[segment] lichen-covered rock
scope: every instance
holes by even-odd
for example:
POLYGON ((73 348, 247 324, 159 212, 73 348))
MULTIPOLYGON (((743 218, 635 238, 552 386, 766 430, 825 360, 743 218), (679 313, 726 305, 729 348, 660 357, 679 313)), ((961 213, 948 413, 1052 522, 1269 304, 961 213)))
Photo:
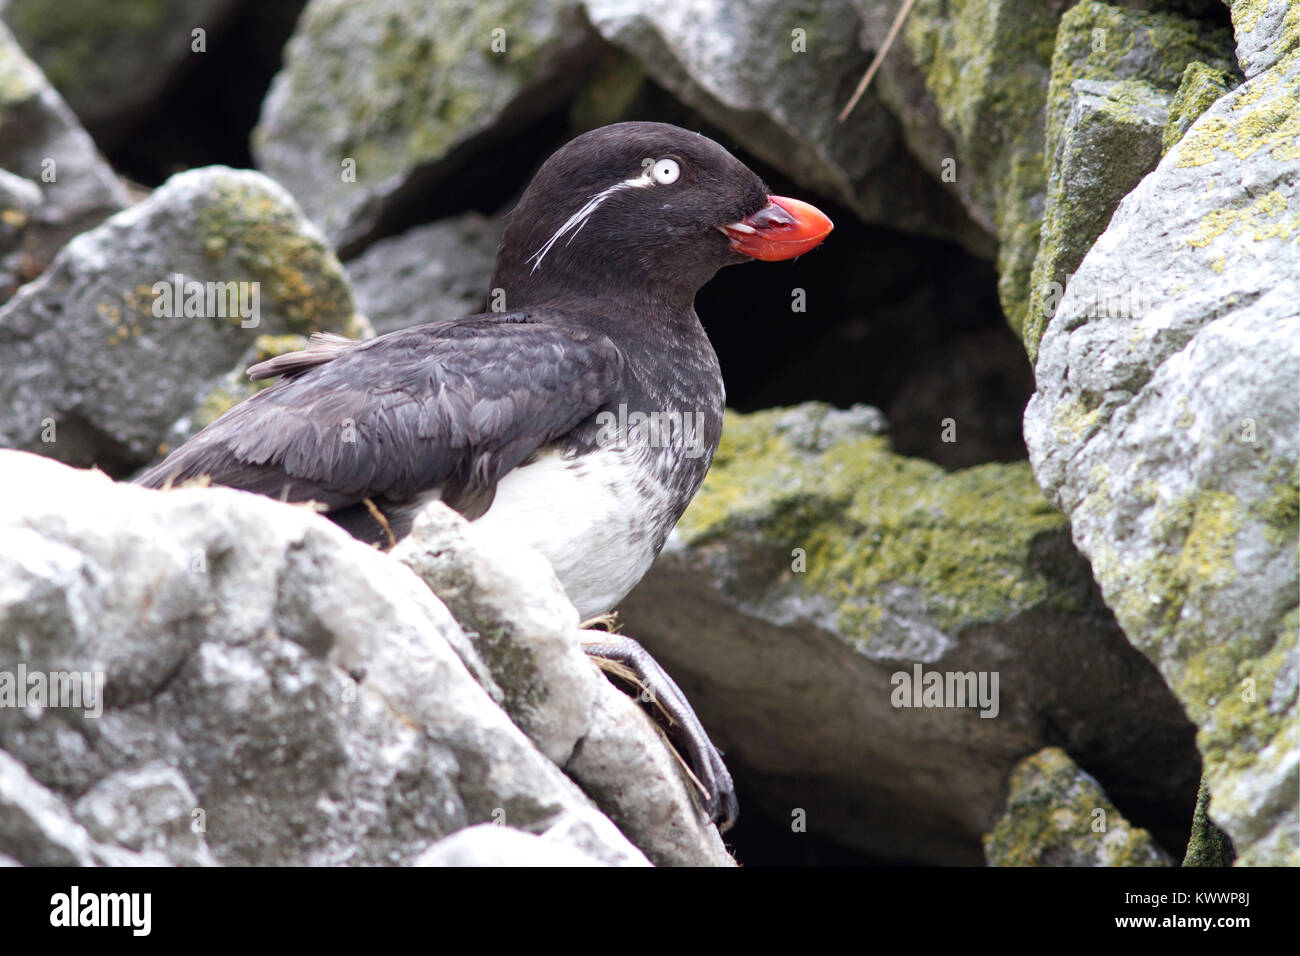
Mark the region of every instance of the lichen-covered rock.
POLYGON ((606 39, 631 53, 656 81, 737 139, 744 148, 797 181, 839 198, 862 218, 912 232, 958 238, 976 248, 989 249, 988 240, 908 154, 894 121, 874 97, 865 99, 843 125, 836 116, 869 63, 852 30, 857 18, 849 0, 828 0, 792 5, 784 0, 683 0, 651 7, 636 0, 584 0, 591 22, 606 39))
MULTIPOLYGON (((1005 259, 1017 222, 1041 216, 1043 115, 1052 41, 1066 0, 975 0, 957 5, 934 0, 921 0, 913 8, 877 79, 882 98, 902 123, 908 143, 929 163, 932 175, 940 175, 943 161, 953 166, 947 181, 978 224, 1001 239, 1000 264, 1005 259)), ((863 14, 864 38, 874 51, 881 48, 902 0, 853 0, 863 14)), ((1032 254, 1021 270, 1027 280, 1032 254)))
POLYGON ((984 840, 986 858, 990 866, 1125 866, 1136 867, 1171 866, 1173 862, 1145 830, 1132 826, 1113 805, 1095 779, 1079 768, 1063 750, 1049 747, 1021 761, 1012 774, 1005 813, 984 840))
POLYGON ((209 35, 239 7, 243 0, 121 0, 110 5, 93 0, 65 0, 55 5, 36 0, 0 0, 0 15, 85 125, 103 126, 143 108, 160 93, 182 62, 193 53, 193 30, 201 28, 209 35))
POLYGON ((1072 107, 1072 86, 1076 80, 1112 81, 1137 80, 1170 95, 1176 92, 1188 63, 1201 60, 1225 71, 1231 69, 1233 52, 1232 37, 1226 30, 1206 29, 1205 25, 1174 14, 1129 9, 1091 0, 1084 0, 1063 14, 1052 54, 1051 74, 1046 111, 1046 157, 1055 157, 1057 139, 1065 128, 1065 120, 1072 107))
POLYGON ((1021 335, 1032 363, 1036 359, 1038 342, 1069 277, 1106 226, 1123 196, 1158 162, 1168 117, 1169 96, 1142 81, 1133 79, 1111 82, 1075 80, 1071 89, 1071 108, 1056 139, 1056 151, 1049 174, 1046 206, 1031 283, 1031 296, 1021 335))
MULTIPOLYGON (((0 168, 39 185, 42 199, 23 212, 23 229, 18 249, 0 260, 0 292, 27 279, 16 256, 23 254, 42 269, 67 240, 127 206, 130 198, 66 104, 19 45, 4 23, 0 23, 0 168)), ((6 209, 9 226, 14 214, 6 209)))
POLYGON ((1236 41, 1237 59, 1246 77, 1253 78, 1293 54, 1300 45, 1300 7, 1290 0, 1224 0, 1230 9, 1236 41))
POLYGON ((893 861, 979 863, 981 837, 1000 806, 1000 789, 1016 758, 1052 743, 1067 747, 1110 787, 1116 799, 1177 803, 1177 817, 1190 821, 1198 773, 1190 726, 1153 668, 1130 648, 1096 595, 1086 565, 1071 546, 1065 518, 1044 501, 1025 463, 980 466, 950 473, 929 462, 893 454, 876 416, 807 405, 749 415, 730 414, 710 474, 655 567, 620 608, 627 626, 677 678, 744 782, 744 800, 779 820, 805 810, 809 832, 893 861), (918 667, 928 674, 970 674, 999 682, 997 707, 908 707, 894 699, 900 680, 912 681, 918 667))
POLYGON ((379 0, 359 5, 347 0, 311 0, 285 52, 284 65, 267 96, 253 143, 258 166, 287 186, 337 247, 345 251, 369 235, 380 218, 402 201, 403 192, 417 177, 422 188, 430 188, 479 148, 500 143, 509 126, 536 118, 555 106, 577 85, 594 50, 593 37, 572 3, 543 0, 379 0))
MULTIPOLYGON (((999 296, 1008 321, 1018 333, 1024 328, 1047 193, 1048 172, 1056 153, 1050 127, 1060 128, 1069 113, 1071 84, 1079 79, 1111 82, 1135 78, 1172 94, 1188 62, 1199 60, 1228 67, 1232 40, 1224 31, 1206 31, 1202 23, 1171 14, 1119 8, 1088 0, 1074 5, 1068 0, 973 0, 955 5, 944 0, 919 0, 907 19, 894 50, 885 59, 880 73, 881 96, 901 122, 909 145, 931 163, 952 160, 952 185, 973 219, 998 237, 999 296)), ((878 49, 901 0, 853 0, 863 14, 864 36, 878 49)))
POLYGON ((1236 84, 1237 78, 1227 71, 1215 68, 1199 61, 1194 61, 1187 66, 1169 108, 1169 118, 1162 140, 1162 156, 1180 139, 1195 120, 1236 84))
POLYGON ((153 459, 173 422, 195 411, 235 364, 252 353, 257 336, 328 329, 356 335, 351 294, 336 256, 282 188, 260 173, 211 167, 176 175, 144 201, 70 242, 42 278, 27 285, 0 310, 0 350, 7 370, 0 378, 0 444, 35 451, 73 464, 93 464, 122 474, 153 459))
POLYGON ((54 696, 0 709, 0 852, 26 864, 82 864, 96 862, 203 862, 207 851, 217 863, 281 865, 410 863, 439 838, 473 824, 492 821, 543 834, 562 824, 569 844, 601 859, 644 859, 491 700, 452 647, 469 641, 445 607, 408 568, 352 538, 311 510, 228 489, 145 490, 22 452, 0 451, 0 661, 36 674, 101 674, 103 695, 75 701, 54 696))
POLYGON ((1300 730, 1296 700, 1298 473, 1300 271, 1300 52, 1294 51, 1213 104, 1125 200, 1072 279, 1041 344, 1036 373, 1038 388, 1025 414, 1026 437, 1036 478, 1070 518, 1074 536, 1130 640, 1156 663, 1196 725, 1211 799, 1208 816, 1231 836, 1241 863, 1296 865, 1300 840, 1300 730))
POLYGON ((1172 14, 1129 10, 1087 0, 1064 13, 1056 38, 1046 107, 1045 151, 1048 186, 1043 227, 1036 239, 1034 271, 1025 291, 1030 297, 1022 312, 1009 316, 1021 333, 1032 361, 1036 359, 1038 341, 1060 295, 1060 288, 1108 222, 1117 204, 1158 161, 1168 106, 1190 61, 1209 61, 1226 71, 1231 63, 1231 38, 1225 30, 1205 30, 1201 25, 1172 14), (1111 84, 1105 87, 1087 86, 1088 82, 1111 84))
POLYGON ((1062 11, 1070 4, 1064 0, 974 0, 954 8, 940 0, 920 0, 900 34, 937 106, 939 120, 955 141, 955 187, 976 220, 988 224, 999 239, 998 263, 1000 300, 1012 327, 1019 332, 1036 248, 1046 185, 1044 154, 1044 115, 1053 45, 1062 11))
POLYGON ((499 219, 491 219, 474 212, 412 229, 405 233, 374 243, 360 256, 345 263, 358 306, 379 334, 425 323, 450 319, 483 311, 489 303, 489 284, 504 223, 499 219))
POLYGON ((637 846, 658 865, 734 865, 716 830, 706 819, 653 725, 630 698, 607 681, 580 649, 579 616, 544 558, 512 541, 498 541, 436 501, 419 516, 411 533, 393 549, 392 556, 414 570, 446 604, 471 639, 469 645, 453 644, 473 674, 539 748, 568 772, 637 846))

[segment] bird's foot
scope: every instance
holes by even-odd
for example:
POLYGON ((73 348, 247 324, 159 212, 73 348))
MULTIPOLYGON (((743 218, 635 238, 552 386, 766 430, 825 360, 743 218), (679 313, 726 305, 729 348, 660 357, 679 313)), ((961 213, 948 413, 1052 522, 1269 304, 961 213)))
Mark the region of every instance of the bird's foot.
POLYGON ((686 753, 685 763, 688 774, 699 790, 706 814, 724 832, 734 824, 738 816, 738 803, 733 782, 719 752, 711 741, 685 695, 664 670, 638 642, 626 636, 598 631, 584 631, 583 649, 601 669, 641 688, 640 700, 655 705, 670 722, 686 753))

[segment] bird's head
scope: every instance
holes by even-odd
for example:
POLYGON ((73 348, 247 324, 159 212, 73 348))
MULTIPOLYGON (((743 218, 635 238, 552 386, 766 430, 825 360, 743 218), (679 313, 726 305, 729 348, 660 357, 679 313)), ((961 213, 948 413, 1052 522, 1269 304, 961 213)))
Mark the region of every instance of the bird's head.
POLYGON ((504 289, 508 308, 531 306, 578 291, 609 296, 624 293, 688 303, 720 267, 753 259, 789 259, 815 248, 833 228, 830 219, 808 203, 772 195, 759 177, 712 139, 668 124, 629 121, 604 127, 577 137, 550 157, 537 173, 512 214, 499 251, 492 287, 504 289))

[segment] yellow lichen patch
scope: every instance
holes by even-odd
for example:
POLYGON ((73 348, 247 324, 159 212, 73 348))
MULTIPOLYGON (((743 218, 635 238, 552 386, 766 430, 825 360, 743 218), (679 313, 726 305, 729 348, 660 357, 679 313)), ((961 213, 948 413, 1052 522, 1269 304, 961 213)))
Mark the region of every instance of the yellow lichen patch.
POLYGON ((1059 404, 1055 409, 1053 415, 1053 430, 1058 442, 1062 444, 1076 444, 1094 430, 1100 416, 1100 409, 1089 410, 1077 399, 1059 404))
POLYGON ((1226 231, 1236 219, 1237 211, 1230 209, 1214 209, 1205 215, 1197 225, 1196 231, 1192 236, 1185 240, 1185 244, 1192 247, 1203 247, 1207 246, 1226 231))
POLYGON ((1235 536, 1241 525, 1241 504, 1235 496, 1221 492, 1205 492, 1192 515, 1192 520, 1177 567, 1190 579, 1194 577, 1200 583, 1211 586, 1227 583, 1236 573, 1233 557, 1235 550, 1235 536))
POLYGON ((1231 120, 1219 115, 1204 117, 1190 128, 1178 145, 1177 166, 1182 167, 1200 166, 1219 160, 1225 152, 1238 160, 1245 159, 1266 148, 1273 159, 1285 161, 1300 158, 1300 105, 1294 87, 1265 102, 1257 102, 1271 87, 1264 77, 1258 77, 1233 94, 1232 110, 1235 115, 1231 120))
MULTIPOLYGON (((1287 238, 1300 227, 1300 215, 1287 218, 1288 204, 1287 198, 1277 190, 1273 190, 1245 208, 1237 209, 1223 208, 1211 210, 1196 224, 1193 234, 1184 240, 1184 244, 1190 247, 1205 247, 1230 230, 1237 235, 1248 235, 1255 241, 1287 238)), ((1222 264, 1215 271, 1222 271, 1222 264)))

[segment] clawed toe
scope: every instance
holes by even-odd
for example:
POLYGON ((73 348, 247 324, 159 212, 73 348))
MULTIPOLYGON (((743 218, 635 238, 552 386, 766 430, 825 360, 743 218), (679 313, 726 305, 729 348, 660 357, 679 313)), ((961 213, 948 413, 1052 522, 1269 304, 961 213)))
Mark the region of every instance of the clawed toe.
POLYGON ((672 724, 686 754, 685 764, 689 775, 700 791, 701 802, 708 819, 724 832, 736 822, 739 810, 733 781, 718 750, 711 741, 683 693, 654 659, 635 641, 622 635, 591 632, 591 638, 583 640, 583 650, 609 671, 625 676, 629 673, 672 724), (608 667, 609 662, 617 665, 617 669, 608 667))

